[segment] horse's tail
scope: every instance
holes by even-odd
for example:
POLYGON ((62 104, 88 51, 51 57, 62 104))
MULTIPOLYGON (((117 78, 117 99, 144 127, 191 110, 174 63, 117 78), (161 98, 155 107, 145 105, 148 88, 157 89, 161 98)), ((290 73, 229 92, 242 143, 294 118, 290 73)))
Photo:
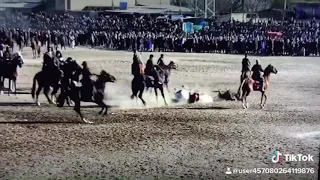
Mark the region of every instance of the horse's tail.
POLYGON ((33 83, 31 93, 33 100, 35 97, 36 83, 37 83, 39 75, 39 73, 38 73, 34 76, 33 81, 33 83))
POLYGON ((236 98, 240 100, 241 96, 241 89, 242 89, 245 82, 246 82, 247 78, 243 80, 238 89, 237 94, 238 98, 236 98))

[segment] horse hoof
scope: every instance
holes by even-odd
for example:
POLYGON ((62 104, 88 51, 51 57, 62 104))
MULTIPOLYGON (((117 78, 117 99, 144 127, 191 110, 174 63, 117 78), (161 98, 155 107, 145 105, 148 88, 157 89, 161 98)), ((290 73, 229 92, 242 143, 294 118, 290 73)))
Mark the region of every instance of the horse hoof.
POLYGON ((0 95, 3 94, 5 93, 2 91, 0 91, 0 95))
POLYGON ((40 106, 41 105, 40 102, 36 102, 37 106, 40 106))
POLYGON ((82 120, 82 121, 87 124, 91 124, 94 123, 90 121, 85 119, 84 117, 82 120))
POLYGON ((248 108, 244 105, 243 104, 243 109, 247 109, 248 108))
POLYGON ((260 105, 261 109, 265 108, 264 107, 264 105, 260 105))

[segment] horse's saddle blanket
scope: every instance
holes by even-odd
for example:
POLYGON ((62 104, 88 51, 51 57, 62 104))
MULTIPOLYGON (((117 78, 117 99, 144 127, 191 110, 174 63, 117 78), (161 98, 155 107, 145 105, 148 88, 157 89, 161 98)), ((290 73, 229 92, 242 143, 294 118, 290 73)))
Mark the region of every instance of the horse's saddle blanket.
POLYGON ((260 88, 260 82, 258 81, 254 81, 253 86, 253 90, 259 90, 260 88))

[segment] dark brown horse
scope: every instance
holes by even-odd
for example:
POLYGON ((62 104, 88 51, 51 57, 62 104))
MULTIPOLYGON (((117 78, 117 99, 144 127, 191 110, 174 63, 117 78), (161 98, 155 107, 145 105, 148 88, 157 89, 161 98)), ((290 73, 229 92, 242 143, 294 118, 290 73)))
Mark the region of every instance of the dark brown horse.
POLYGON ((92 122, 84 118, 83 114, 81 112, 81 102, 91 102, 95 103, 100 107, 102 108, 99 114, 107 115, 108 108, 109 108, 104 101, 105 95, 105 91, 104 93, 105 87, 107 82, 115 82, 116 78, 103 70, 102 70, 100 74, 95 76, 97 76, 97 80, 93 82, 93 88, 89 89, 93 89, 92 92, 88 91, 89 88, 84 86, 75 81, 71 81, 73 82, 69 85, 70 90, 66 93, 68 94, 60 94, 58 98, 58 101, 57 106, 59 107, 63 107, 65 100, 66 97, 69 97, 74 103, 75 104, 74 109, 80 116, 83 123, 89 123, 91 124, 92 122), (84 97, 88 97, 86 99, 82 98, 84 97), (106 111, 103 113, 104 109, 106 111))
POLYGON ((261 93, 261 102, 260 104, 261 108, 264 108, 265 102, 266 104, 267 98, 266 91, 270 85, 270 77, 271 73, 277 74, 277 69, 270 64, 269 64, 264 71, 263 77, 264 79, 264 88, 265 89, 261 90, 259 82, 254 80, 250 77, 248 77, 242 81, 242 82, 239 87, 238 92, 238 98, 239 96, 242 101, 242 104, 244 109, 248 108, 248 105, 247 98, 249 95, 251 91, 260 91, 261 93), (242 91, 242 96, 241 93, 241 89, 242 91), (264 99, 264 103, 263 101, 264 99))
POLYGON ((4 80, 7 79, 8 79, 9 83, 8 91, 8 95, 10 95, 10 91, 14 91, 14 92, 16 96, 16 83, 18 75, 17 68, 19 67, 21 68, 23 64, 24 63, 22 54, 19 52, 17 52, 12 55, 12 59, 10 60, 4 60, 0 62, 0 92, 1 94, 4 84, 4 80))

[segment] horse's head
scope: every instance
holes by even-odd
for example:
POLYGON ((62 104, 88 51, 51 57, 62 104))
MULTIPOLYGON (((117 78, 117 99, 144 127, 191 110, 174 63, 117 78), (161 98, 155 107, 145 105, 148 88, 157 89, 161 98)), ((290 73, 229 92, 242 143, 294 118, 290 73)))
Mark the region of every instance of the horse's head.
POLYGON ((270 75, 270 73, 278 74, 277 73, 279 72, 277 70, 273 65, 269 64, 266 68, 264 72, 265 75, 270 75))
POLYGON ((105 71, 103 69, 100 73, 100 75, 98 75, 98 80, 101 80, 103 82, 110 82, 114 83, 116 80, 116 78, 105 71))
POLYGON ((169 68, 173 69, 177 69, 178 68, 178 64, 174 63, 176 62, 170 61, 169 65, 168 63, 169 68))

